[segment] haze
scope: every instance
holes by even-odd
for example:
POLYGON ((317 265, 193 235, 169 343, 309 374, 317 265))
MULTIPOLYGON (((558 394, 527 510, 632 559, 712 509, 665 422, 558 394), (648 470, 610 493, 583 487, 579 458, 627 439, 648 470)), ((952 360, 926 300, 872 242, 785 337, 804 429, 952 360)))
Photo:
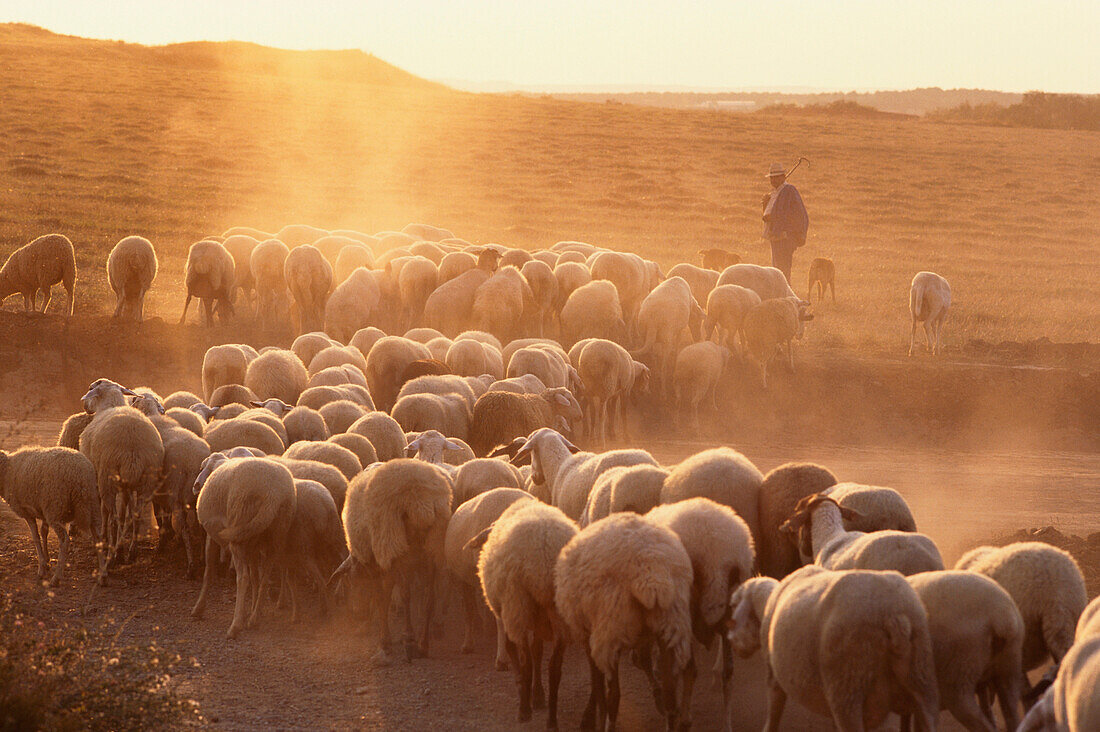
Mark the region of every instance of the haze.
POLYGON ((316 7, 298 2, 120 0, 109 4, 37 0, 8 5, 0 20, 28 22, 68 34, 154 44, 202 40, 240 40, 287 48, 359 48, 424 77, 473 86, 505 83, 524 88, 809 88, 822 90, 899 89, 928 86, 1100 93, 1100 70, 1093 33, 1100 24, 1100 3, 958 0, 911 3, 856 0, 806 3, 783 0, 744 2, 651 0, 635 3, 580 0, 529 2, 415 0, 399 3, 332 0, 316 7))

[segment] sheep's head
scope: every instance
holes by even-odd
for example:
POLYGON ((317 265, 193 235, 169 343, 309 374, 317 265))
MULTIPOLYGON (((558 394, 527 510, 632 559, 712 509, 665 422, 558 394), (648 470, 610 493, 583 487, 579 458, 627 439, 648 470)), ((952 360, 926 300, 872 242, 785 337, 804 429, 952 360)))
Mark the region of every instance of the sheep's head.
POLYGON ((204 403, 200 402, 187 407, 189 410, 197 414, 206 422, 208 422, 215 417, 221 408, 222 407, 212 407, 204 403))
POLYGON ((516 455, 526 442, 527 437, 516 437, 510 442, 496 446, 487 456, 491 458, 506 457, 511 461, 516 455))
POLYGON ((198 495, 201 491, 207 480, 214 470, 232 458, 225 452, 213 452, 201 463, 200 468, 193 485, 193 494, 198 495))
POLYGON ((800 340, 804 334, 805 323, 814 319, 813 313, 809 312, 810 302, 795 298, 788 298, 795 302, 797 309, 797 336, 800 340))
POLYGON ((112 407, 123 406, 127 405, 126 396, 140 396, 135 392, 108 379, 99 379, 91 383, 88 391, 82 398, 83 407, 86 413, 95 414, 98 410, 112 407))
POLYGON ((804 561, 812 561, 813 556, 812 539, 812 524, 814 513, 823 507, 835 507, 843 520, 857 521, 863 518, 862 514, 852 509, 840 505, 835 499, 824 493, 816 493, 802 498, 798 501, 792 514, 779 528, 780 533, 788 536, 797 548, 804 561))
POLYGON ((582 417, 582 413, 579 403, 570 390, 564 387, 555 387, 546 390, 542 393, 543 398, 550 406, 555 415, 561 417, 568 423, 574 422, 582 417))
POLYGON ((435 430, 428 430, 423 432, 408 444, 405 450, 406 457, 417 457, 421 460, 434 464, 440 465, 444 463, 444 450, 455 450, 460 451, 464 449, 462 445, 454 442, 435 430))
POLYGON ((477 251, 477 268, 490 272, 494 272, 497 268, 502 255, 496 248, 487 247, 477 251))
POLYGON ((534 483, 539 484, 545 484, 546 480, 542 463, 542 453, 557 446, 563 447, 573 455, 581 450, 556 431, 549 428, 541 428, 531 433, 510 462, 514 465, 522 465, 526 459, 530 457, 532 472, 531 476, 534 483))
POLYGON ((274 398, 261 401, 257 400, 250 400, 251 406, 258 408, 266 408, 277 416, 281 418, 294 408, 279 399, 274 398))
POLYGON ((165 414, 165 409, 162 403, 156 397, 149 394, 142 394, 130 399, 130 405, 147 416, 151 417, 165 414))
POLYGON ((650 370, 648 366, 638 361, 633 361, 633 368, 634 376, 632 388, 632 393, 648 393, 650 384, 650 370))
POLYGON ((768 598, 778 583, 774 578, 753 578, 746 581, 734 590, 730 598, 730 614, 727 623, 727 635, 732 649, 743 658, 748 658, 761 647, 761 623, 763 610, 768 598))

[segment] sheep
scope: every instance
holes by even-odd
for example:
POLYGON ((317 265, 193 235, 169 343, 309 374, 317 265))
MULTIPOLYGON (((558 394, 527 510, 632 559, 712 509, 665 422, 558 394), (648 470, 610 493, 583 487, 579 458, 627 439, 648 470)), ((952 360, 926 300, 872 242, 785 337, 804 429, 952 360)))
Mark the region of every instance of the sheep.
POLYGON ((502 360, 506 367, 516 352, 521 349, 537 345, 546 346, 559 351, 566 355, 564 350, 557 341, 547 338, 523 338, 510 341, 507 345, 502 348, 498 348, 502 355, 502 360))
POLYGON ((367 243, 355 238, 331 233, 316 240, 309 245, 319 251, 327 262, 334 268, 340 254, 348 246, 373 254, 367 243))
POLYGON ((158 262, 153 246, 147 239, 137 236, 129 236, 120 240, 110 252, 106 265, 109 284, 116 297, 116 307, 112 316, 116 319, 125 315, 139 323, 143 317, 145 296, 157 274, 158 262))
POLYGON ((312 244, 316 241, 324 237, 329 235, 329 231, 312 226, 303 224, 288 224, 275 233, 275 238, 286 243, 289 247, 293 248, 312 244))
POLYGON ((605 280, 595 280, 573 290, 564 304, 560 315, 562 343, 570 345, 585 338, 601 338, 618 342, 624 341, 627 327, 623 319, 623 312, 615 285, 605 280))
POLYGON ((525 312, 530 312, 534 304, 534 295, 525 278, 515 266, 500 266, 494 274, 477 288, 471 308, 471 320, 482 330, 493 333, 501 337, 517 335, 525 312))
POLYGON ((980 574, 962 571, 922 572, 907 578, 927 612, 938 684, 940 708, 949 710, 956 719, 970 730, 997 732, 993 720, 977 703, 978 688, 989 683, 997 693, 1007 729, 1015 730, 1019 724, 1019 713, 1022 645, 1024 636, 1024 622, 1011 596, 994 581, 980 574))
POLYGON ((288 404, 296 403, 302 391, 306 389, 308 374, 303 363, 293 351, 278 349, 261 354, 249 364, 245 376, 244 385, 254 392, 257 398, 262 400, 277 398, 288 404))
POLYGON ((409 246, 409 251, 412 256, 421 256, 431 261, 434 265, 438 266, 444 256, 449 250, 433 242, 425 241, 419 241, 409 246))
POLYGON ((283 454, 286 459, 309 460, 329 464, 341 471, 348 481, 352 480, 362 469, 359 459, 352 451, 337 444, 326 441, 298 441, 291 445, 283 454))
POLYGON ((413 379, 405 383, 398 393, 398 399, 411 394, 425 393, 445 395, 454 394, 461 396, 471 410, 478 397, 480 389, 475 390, 475 384, 481 383, 475 379, 450 375, 425 375, 413 379))
POLYGON ((586 398, 586 434, 591 435, 599 444, 606 444, 616 431, 624 439, 628 438, 626 421, 624 415, 624 401, 636 388, 643 392, 649 385, 649 368, 634 360, 627 350, 613 341, 595 338, 582 348, 577 359, 577 370, 586 398), (618 430, 614 429, 617 420, 618 430))
POLYGON ((197 436, 202 437, 205 427, 206 422, 197 414, 191 410, 179 407, 173 407, 165 411, 165 415, 173 420, 183 428, 191 432, 197 436))
POLYGON ((339 510, 328 490, 321 484, 312 480, 295 479, 295 506, 293 519, 286 536, 284 562, 289 584, 293 623, 298 620, 298 604, 293 579, 302 584, 312 584, 319 594, 322 615, 327 614, 329 603, 327 579, 346 556, 339 510))
POLYGON ((326 301, 333 287, 333 274, 332 267, 317 248, 310 245, 304 245, 291 250, 284 261, 284 277, 292 299, 292 316, 296 331, 300 334, 322 327, 326 301))
POLYGON ((754 578, 743 583, 732 595, 729 639, 733 649, 744 658, 763 648, 767 672, 769 704, 765 730, 778 730, 788 694, 812 711, 831 717, 838 730, 876 729, 890 712, 915 714, 919 730, 935 730, 939 704, 933 652, 926 613, 914 589, 898 573, 859 570, 830 572, 815 566, 802 568, 780 582, 770 578, 754 578))
POLYGON ((538 377, 533 374, 525 374, 521 376, 504 379, 499 379, 492 382, 487 392, 499 391, 502 392, 509 392, 521 394, 537 394, 543 392, 547 387, 538 377))
POLYGON ((333 264, 334 274, 333 284, 337 286, 345 281, 356 269, 363 268, 368 270, 374 268, 374 255, 366 246, 356 245, 347 245, 341 248, 333 264))
POLYGON ((285 445, 279 434, 270 426, 256 420, 234 418, 215 421, 208 425, 204 433, 204 438, 214 452, 240 446, 257 448, 268 455, 280 455, 285 451, 285 445))
POLYGON ((761 298, 755 291, 738 285, 722 285, 713 289, 707 300, 707 308, 702 337, 709 339, 716 333, 718 343, 732 349, 735 336, 739 336, 743 348, 745 344, 744 323, 746 314, 761 303, 761 298))
MULTIPOLYGON (((451 368, 444 362, 431 357, 430 359, 419 359, 410 363, 402 372, 400 377, 401 387, 398 393, 400 397, 402 391, 407 383, 422 376, 434 375, 435 376, 442 376, 451 374, 451 368)), ((433 339, 433 343, 439 339, 433 339)), ((448 341, 450 344, 450 339, 443 339, 448 341)), ((443 354, 444 358, 447 354, 443 354)))
POLYGON ((709 341, 703 341, 685 346, 677 354, 673 371, 673 390, 678 416, 683 416, 686 411, 690 415, 692 426, 697 430, 699 425, 699 405, 709 393, 711 406, 714 411, 718 411, 716 396, 718 384, 727 367, 731 355, 728 348, 709 341))
MULTIPOLYGON (((209 347, 203 356, 202 374, 203 400, 213 405, 211 401, 214 390, 220 386, 232 384, 244 384, 249 363, 255 358, 256 354, 240 344, 223 344, 209 347)), ((171 406, 166 402, 165 407, 171 406)))
POLYGON ((471 339, 463 339, 454 341, 448 350, 445 359, 446 365, 450 373, 465 376, 479 376, 486 373, 490 374, 496 379, 502 378, 504 374, 503 362, 499 351, 491 346, 471 339))
POLYGON ((125 403, 126 396, 137 396, 134 392, 106 379, 99 379, 91 384, 89 390, 82 399, 85 411, 96 415, 79 436, 79 451, 92 462, 96 472, 104 537, 107 547, 106 559, 108 563, 118 556, 125 560, 131 555, 137 532, 137 521, 157 488, 164 457, 164 449, 159 433, 147 417, 125 403), (127 548, 122 547, 128 533, 130 539, 127 548))
POLYGON ((37 310, 37 294, 40 289, 43 294, 42 312, 45 313, 52 298, 52 286, 61 282, 69 297, 69 316, 73 314, 75 299, 75 282, 76 268, 74 246, 68 238, 60 234, 49 234, 38 237, 12 253, 0 269, 0 305, 9 296, 18 293, 23 295, 25 311, 37 310))
POLYGON ((103 579, 103 561, 101 549, 101 515, 95 467, 88 459, 78 451, 64 447, 25 447, 13 453, 0 451, 0 495, 15 514, 27 522, 38 558, 38 577, 44 579, 49 569, 48 533, 51 528, 57 537, 59 546, 58 560, 50 584, 56 586, 62 581, 67 560, 70 537, 69 527, 88 533, 99 559, 99 581, 103 579))
POLYGON ((622 651, 656 643, 661 661, 663 709, 669 730, 678 728, 677 686, 692 654, 690 598, 693 577, 690 558, 674 532, 634 514, 621 512, 577 532, 559 552, 554 568, 554 604, 575 639, 581 642, 588 656, 592 679, 591 693, 582 720, 582 727, 603 729, 605 713, 609 729, 615 729, 619 700, 618 664, 622 651))
POLYGON ((762 300, 792 298, 798 299, 782 272, 778 268, 773 267, 742 263, 738 263, 725 268, 719 278, 717 286, 732 284, 748 288, 756 292, 762 300))
POLYGON ((661 503, 673 503, 695 497, 705 497, 731 508, 744 520, 751 530, 755 547, 760 545, 760 525, 758 504, 763 475, 744 455, 730 448, 722 447, 702 451, 686 459, 672 469, 664 482, 661 492, 661 503))
POLYGON ((286 430, 289 444, 304 440, 314 441, 328 439, 330 434, 323 418, 317 410, 304 406, 296 406, 283 417, 283 423, 286 430))
POLYGON ((591 273, 582 261, 567 261, 562 256, 555 265, 553 270, 557 286, 557 295, 555 303, 555 308, 559 313, 572 292, 592 281, 591 273))
POLYGON ((390 413, 405 432, 432 430, 437 430, 447 436, 466 440, 471 422, 470 410, 466 402, 461 396, 452 393, 440 395, 434 394, 412 394, 399 398, 390 413))
POLYGON ((227 237, 221 242, 223 246, 232 256, 234 263, 234 279, 232 299, 236 299, 238 289, 244 296, 249 303, 255 291, 255 279, 252 274, 250 264, 251 253, 260 242, 258 238, 245 234, 237 234, 227 237))
POLYGON ((532 292, 534 308, 532 315, 536 324, 536 331, 540 337, 544 335, 551 322, 558 300, 558 282, 550 265, 544 262, 536 260, 532 260, 523 264, 520 272, 528 284, 532 292))
POLYGON ((359 367, 349 364, 343 364, 338 366, 330 366, 322 369, 312 375, 307 383, 307 389, 317 386, 340 386, 353 383, 362 386, 365 390, 367 386, 365 374, 359 367))
POLYGON ((716 286, 719 274, 713 270, 686 263, 679 263, 671 268, 668 272, 666 278, 680 277, 687 282, 697 303, 706 303, 710 294, 716 286))
MULTIPOLYGON (((370 325, 372 320, 379 318, 382 293, 377 273, 363 268, 357 268, 335 287, 325 304, 324 313, 324 323, 325 331, 342 342, 350 342, 355 334, 370 325)), ((362 346, 354 344, 362 351, 362 346)))
POLYGON ((362 469, 378 461, 376 449, 367 438, 359 434, 353 433, 342 433, 329 436, 328 441, 334 443, 351 451, 359 460, 362 469))
MULTIPOLYGON (((475 540, 493 524, 508 507, 517 502, 534 501, 532 497, 524 491, 511 487, 500 487, 490 489, 462 503, 453 513, 447 527, 444 542, 444 558, 446 566, 462 597, 465 620, 465 630, 461 653, 469 653, 473 651, 479 616, 479 577, 478 570, 480 543, 475 540)), ((498 640, 496 666, 500 671, 507 667, 502 633, 498 640)), ((552 573, 552 560, 548 565, 547 574, 552 573)))
POLYGON ((284 271, 285 259, 290 254, 287 245, 277 238, 261 241, 252 251, 249 261, 250 270, 254 278, 257 297, 256 317, 260 327, 269 329, 277 326, 284 316, 288 305, 287 286, 284 271))
POLYGON ((430 295, 435 289, 438 283, 438 269, 436 263, 424 256, 414 256, 403 265, 397 277, 398 286, 402 305, 404 311, 402 322, 410 326, 420 322, 423 315, 424 305, 430 295))
POLYGON ((247 407, 256 400, 256 395, 252 390, 238 384, 227 384, 217 387, 211 394, 209 406, 218 410, 214 416, 220 419, 225 419, 230 417, 221 413, 220 408, 234 404, 247 407))
POLYGON ((588 257, 579 251, 564 251, 559 254, 557 262, 560 263, 577 263, 583 265, 587 271, 589 257, 588 257))
POLYGON ((456 510, 461 505, 475 496, 497 487, 523 489, 523 480, 518 468, 505 461, 493 458, 475 458, 460 465, 453 475, 452 510, 456 510))
POLYGON ((767 389, 767 368, 782 344, 786 344, 790 370, 794 371, 793 348, 793 340, 802 338, 805 322, 813 319, 813 315, 806 312, 805 306, 794 298, 765 299, 746 313, 742 326, 746 349, 760 366, 763 387, 767 389))
POLYGON ((559 347, 534 344, 515 351, 507 363, 507 377, 513 378, 528 374, 533 374, 548 387, 561 387, 573 389, 579 386, 581 382, 579 375, 572 366, 567 355, 559 347))
POLYGON ((1049 655, 1056 664, 1062 660, 1072 645, 1078 620, 1088 601, 1083 577, 1077 563, 1069 553, 1044 543, 1036 542, 1019 542, 998 548, 983 545, 962 555, 954 569, 974 571, 990 577, 1006 590, 1016 603, 1024 620, 1025 631, 1022 660, 1023 673, 1027 673, 1043 664, 1049 655))
POLYGON ((271 238, 272 234, 263 231, 253 227, 243 226, 234 226, 224 231, 221 235, 225 240, 233 236, 240 235, 250 236, 260 241, 271 238))
POLYGON ((917 528, 915 520, 908 505, 902 496, 894 489, 880 486, 872 486, 848 482, 843 482, 822 491, 831 497, 842 507, 851 509, 860 515, 857 517, 845 518, 844 528, 849 531, 871 532, 885 530, 916 532, 917 528))
MULTIPOLYGON (((405 452, 405 457, 414 457, 438 466, 451 465, 447 458, 450 451, 462 452, 466 449, 465 445, 456 439, 449 439, 434 428, 420 432, 406 432, 407 446, 405 452)), ((445 468, 449 476, 453 473, 449 468, 445 468)))
POLYGON ((567 424, 581 417, 580 406, 567 388, 553 388, 536 395, 489 391, 477 399, 472 413, 469 435, 471 447, 479 457, 486 456, 495 446, 511 441, 514 437, 526 435, 542 427, 556 427, 561 419, 567 424))
POLYGON ((676 276, 662 282, 647 295, 641 303, 636 318, 635 327, 645 343, 630 354, 636 358, 643 354, 655 352, 657 365, 656 374, 661 393, 668 394, 676 352, 685 328, 690 328, 693 342, 701 338, 700 334, 704 313, 694 298, 686 281, 676 276))
POLYGON ((442 334, 436 329, 428 327, 415 327, 406 331, 403 337, 409 340, 424 344, 435 338, 442 337, 442 334))
POLYGON ((416 223, 409 223, 402 229, 402 233, 407 234, 422 240, 437 242, 449 239, 454 238, 454 234, 450 231, 446 229, 426 224, 416 223))
POLYGON ((306 388, 298 398, 297 405, 309 407, 318 410, 325 405, 340 401, 350 401, 361 407, 371 410, 375 407, 368 390, 360 385, 348 383, 335 386, 314 386, 306 388))
POLYGON ((818 257, 813 260, 810 265, 808 278, 807 301, 812 300, 814 285, 818 285, 819 299, 824 300, 826 288, 831 290, 834 304, 836 302, 835 293, 835 265, 831 259, 818 257))
POLYGON ((663 277, 656 264, 646 261, 634 253, 603 252, 595 254, 590 261, 589 268, 594 280, 607 280, 613 283, 620 300, 626 324, 633 333, 639 306, 644 298, 659 284, 663 277))
POLYGON ((268 458, 286 467, 296 480, 308 480, 316 482, 323 486, 333 499, 338 511, 342 510, 345 500, 349 481, 338 468, 328 463, 309 459, 293 459, 280 456, 269 456, 268 458))
POLYGON ((291 346, 291 350, 301 359, 304 364, 309 364, 318 353, 330 346, 341 345, 323 332, 316 331, 298 335, 294 340, 291 346))
POLYGON ((758 495, 758 516, 760 531, 757 547, 760 574, 777 579, 781 579, 799 568, 802 564, 797 548, 779 528, 792 515, 799 500, 807 496, 825 492, 838 483, 835 475, 824 467, 811 463, 787 463, 772 470, 763 478, 758 495))
POLYGON ((453 342, 452 339, 442 336, 430 340, 425 344, 429 351, 433 360, 441 363, 445 362, 446 354, 453 342))
POLYGON ((82 412, 71 415, 64 421, 58 437, 56 445, 60 447, 66 447, 72 449, 79 449, 79 442, 80 436, 84 430, 94 417, 94 415, 85 412, 82 412))
POLYGON ((659 503, 659 490, 668 472, 652 465, 640 464, 609 468, 598 475, 593 484, 578 523, 582 528, 612 514, 626 510, 639 514, 646 513, 659 503), (612 501, 617 491, 619 504, 613 505, 612 501), (644 510, 637 510, 640 506, 644 510))
POLYGON ((926 350, 934 355, 942 352, 942 330, 951 302, 951 289, 946 279, 932 272, 922 271, 915 275, 911 283, 909 300, 912 322, 908 355, 912 356, 917 326, 922 321, 926 337, 926 350))
POLYGON ((722 271, 731 266, 740 263, 741 259, 736 253, 720 248, 700 249, 697 253, 701 258, 701 264, 703 268, 721 273, 722 271))
POLYGON ((172 393, 162 401, 166 410, 174 408, 180 408, 187 409, 194 404, 204 400, 192 392, 180 390, 172 393))
POLYGON ((233 619, 226 636, 235 639, 242 629, 255 624, 266 592, 265 584, 283 547, 295 513, 296 493, 293 478, 285 466, 264 458, 235 458, 226 460, 208 475, 198 494, 196 509, 199 522, 206 531, 206 562, 202 588, 191 614, 194 619, 203 616, 217 560, 216 546, 229 549, 236 575, 236 598, 233 619), (251 603, 251 611, 246 619, 246 603, 251 603))
POLYGON ((324 420, 329 433, 333 435, 345 432, 351 425, 369 411, 360 405, 352 401, 344 399, 322 405, 318 410, 324 420))
POLYGON ((378 460, 385 462, 403 456, 407 443, 404 435, 404 431, 396 420, 384 412, 377 411, 368 413, 358 420, 348 429, 349 433, 359 434, 367 438, 374 447, 377 453, 378 460))
POLYGON ((452 336, 465 329, 470 321, 477 290, 491 277, 492 269, 484 269, 480 265, 439 285, 428 297, 424 306, 424 322, 447 336, 452 336))
POLYGON ((815 494, 799 500, 791 517, 780 527, 780 531, 787 534, 796 542, 800 555, 806 563, 812 562, 829 570, 861 569, 870 570, 895 570, 906 576, 922 572, 944 569, 942 558, 933 541, 923 534, 897 531, 876 531, 869 533, 844 530, 843 518, 859 518, 856 511, 841 506, 829 495, 815 494))
POLYGON ((378 624, 376 662, 388 663, 390 658, 389 629, 389 610, 394 584, 400 577, 405 585, 404 595, 410 604, 412 572, 420 564, 426 565, 425 587, 427 599, 423 628, 417 640, 412 640, 411 615, 406 640, 406 655, 428 655, 428 631, 435 599, 435 572, 443 563, 443 546, 450 513, 450 487, 442 472, 430 464, 416 460, 397 458, 359 474, 350 484, 343 512, 343 520, 349 557, 332 577, 338 584, 347 575, 366 578, 376 585, 380 584, 380 591, 372 593, 375 601, 374 616, 378 624))
POLYGON ((582 254, 585 258, 599 251, 611 251, 605 248, 596 246, 585 242, 575 241, 560 241, 551 246, 550 250, 562 254, 566 252, 576 252, 582 254))
POLYGON ((519 269, 526 263, 532 260, 531 254, 524 249, 510 248, 503 252, 499 265, 501 267, 511 266, 519 269))
MULTIPOLYGON (((516 497, 492 525, 467 543, 463 551, 466 556, 480 547, 476 570, 484 595, 507 641, 506 649, 511 657, 519 688, 519 721, 530 720, 532 703, 538 708, 543 702, 540 663, 542 643, 549 639, 553 644, 549 668, 547 728, 557 729, 557 701, 567 630, 555 605, 554 566, 561 551, 577 534, 577 526, 557 508, 516 497)), ((473 601, 471 597, 466 607, 471 608, 473 601)), ((484 496, 486 500, 498 490, 484 496)))
POLYGON ((200 298, 205 310, 205 325, 212 326, 215 309, 223 325, 234 314, 233 297, 235 282, 235 267, 232 255, 218 242, 205 240, 193 244, 189 249, 185 272, 185 278, 187 293, 179 324, 185 324, 187 311, 192 298, 200 298))
MULTIPOLYGON (((754 546, 749 527, 732 509, 705 498, 691 498, 677 503, 657 506, 645 514, 648 520, 673 531, 680 540, 691 561, 693 572, 691 599, 692 626, 696 640, 709 647, 717 638, 722 661, 721 672, 725 727, 729 731, 732 706, 732 653, 723 631, 728 615, 729 596, 741 583, 753 576, 754 546)), ((683 728, 690 726, 692 684, 696 670, 694 659, 689 659, 682 701, 683 728)))
POLYGON ((330 345, 313 355, 308 364, 308 374, 312 376, 327 368, 346 365, 354 366, 364 377, 362 385, 366 386, 365 375, 367 368, 366 359, 358 349, 353 346, 330 345))
POLYGON ((441 285, 474 268, 477 266, 477 261, 474 256, 466 252, 459 251, 455 252, 449 252, 445 254, 439 263, 438 268, 438 284, 441 285))
POLYGON ((397 336, 387 336, 375 343, 367 357, 367 379, 370 392, 380 410, 388 412, 394 407, 400 387, 397 381, 404 369, 415 360, 430 358, 430 354, 423 344, 397 336))
POLYGON ((263 407, 265 402, 256 401, 251 403, 253 408, 249 409, 233 418, 235 420, 252 420, 260 422, 271 428, 279 437, 282 442, 284 447, 289 444, 289 439, 284 425, 281 419, 281 412, 277 414, 271 410, 263 407))

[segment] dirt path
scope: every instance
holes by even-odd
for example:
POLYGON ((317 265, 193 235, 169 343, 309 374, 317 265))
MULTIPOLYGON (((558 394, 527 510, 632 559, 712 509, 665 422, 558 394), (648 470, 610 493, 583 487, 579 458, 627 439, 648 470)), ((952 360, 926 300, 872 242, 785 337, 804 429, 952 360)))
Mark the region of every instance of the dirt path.
MULTIPOLYGON (((366 664, 372 650, 358 626, 309 616, 295 627, 279 615, 269 615, 260 627, 231 642, 223 638, 231 616, 231 587, 225 581, 202 622, 188 619, 198 584, 184 579, 180 557, 159 558, 146 551, 135 564, 122 570, 97 600, 89 620, 107 614, 126 620, 121 639, 139 643, 152 638, 195 662, 179 671, 173 682, 178 692, 197 701, 206 719, 219 729, 373 728, 482 730, 515 728, 516 699, 511 675, 493 670, 493 645, 487 633, 477 653, 466 655, 459 653, 461 615, 456 605, 450 607, 444 638, 436 641, 431 658, 377 669, 366 664)), ((1050 524, 1068 533, 1085 534, 1100 530, 1100 455, 1077 453, 984 454, 906 451, 881 448, 747 445, 740 448, 764 470, 789 460, 813 459, 829 466, 843 479, 892 485, 902 492, 913 508, 920 526, 938 541, 949 563, 967 546, 1003 530, 1050 524)), ((10 589, 39 596, 42 616, 78 619, 77 609, 87 590, 91 563, 87 549, 79 548, 73 577, 52 597, 35 584, 33 552, 25 527, 4 507, 0 509, 0 580, 10 589)), ((737 662, 733 729, 753 729, 763 723, 763 671, 758 659, 737 662)), ((623 668, 622 729, 657 729, 662 726, 640 673, 626 661, 623 668)), ((575 727, 587 697, 587 669, 577 647, 567 653, 560 712, 563 729, 575 727)), ((693 710, 696 729, 720 729, 721 699, 709 676, 710 656, 706 656, 693 710)), ((785 729, 828 730, 829 725, 790 704, 785 719, 785 729)), ((702 447, 691 443, 664 443, 650 446, 660 461, 672 462, 702 447)), ((957 729, 945 714, 943 729, 957 729)), ((537 714, 532 724, 542 726, 544 717, 537 714)))

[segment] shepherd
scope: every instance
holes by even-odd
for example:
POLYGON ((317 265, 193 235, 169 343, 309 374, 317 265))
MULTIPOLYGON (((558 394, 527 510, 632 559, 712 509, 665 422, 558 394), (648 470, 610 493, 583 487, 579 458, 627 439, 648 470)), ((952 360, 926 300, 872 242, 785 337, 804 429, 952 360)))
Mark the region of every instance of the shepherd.
POLYGON ((794 250, 805 244, 808 227, 808 216, 800 194, 794 186, 786 181, 789 174, 780 163, 772 163, 767 177, 773 188, 772 192, 764 195, 762 201, 763 208, 764 236, 771 244, 772 256, 772 266, 780 270, 790 282, 794 250))

